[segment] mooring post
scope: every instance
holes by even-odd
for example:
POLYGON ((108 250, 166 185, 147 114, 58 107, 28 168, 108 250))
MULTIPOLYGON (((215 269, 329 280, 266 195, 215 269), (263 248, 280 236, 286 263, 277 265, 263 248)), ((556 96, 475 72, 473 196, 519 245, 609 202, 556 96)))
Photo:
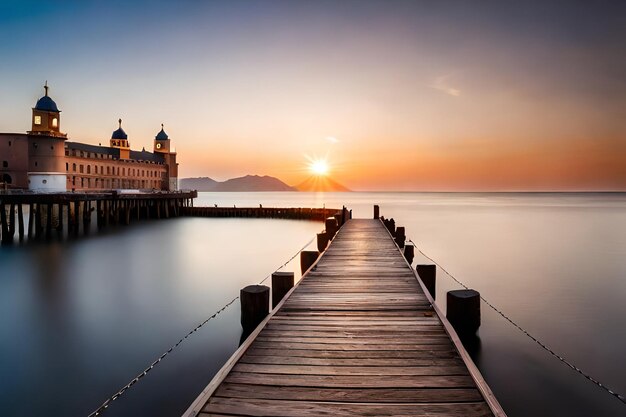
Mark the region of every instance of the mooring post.
POLYGON ((472 334, 476 332, 480 326, 481 319, 480 314, 480 296, 479 292, 471 289, 466 289, 462 290, 456 290, 448 291, 447 296, 447 311, 446 316, 455 329, 460 334, 472 334))
POLYGON ((374 205, 374 219, 379 219, 380 216, 379 215, 380 212, 379 205, 374 205))
POLYGON ((316 251, 303 251, 300 253, 301 267, 301 273, 304 274, 313 264, 317 259, 318 258, 320 253, 316 251))
POLYGON ((328 217, 325 222, 325 226, 327 235, 328 235, 328 239, 331 240, 333 239, 336 233, 338 228, 337 224, 337 220, 333 217, 328 217))
POLYGON ((416 265, 416 270, 421 280, 429 292, 434 301, 436 297, 436 265, 432 264, 423 264, 421 265, 416 265))
POLYGON ((397 244, 402 249, 405 245, 406 236, 405 233, 405 228, 403 227, 397 227, 396 229, 396 233, 395 240, 397 244))
POLYGON ((294 285, 295 280, 293 272, 274 272, 271 277, 272 281, 272 309, 276 307, 294 285))
POLYGON ((334 217, 337 224, 337 231, 343 225, 342 222, 342 214, 340 213, 338 213, 333 216, 334 217))
POLYGON ((414 246, 412 245, 408 245, 404 246, 404 256, 409 264, 412 264, 414 257, 414 246))
POLYGON ((328 235, 325 231, 321 233, 317 233, 317 247, 319 252, 323 252, 326 248, 328 245, 328 235))
POLYGON ((241 314, 241 324, 245 332, 251 330, 257 327, 269 313, 269 304, 270 288, 263 285, 250 285, 240 290, 241 314))

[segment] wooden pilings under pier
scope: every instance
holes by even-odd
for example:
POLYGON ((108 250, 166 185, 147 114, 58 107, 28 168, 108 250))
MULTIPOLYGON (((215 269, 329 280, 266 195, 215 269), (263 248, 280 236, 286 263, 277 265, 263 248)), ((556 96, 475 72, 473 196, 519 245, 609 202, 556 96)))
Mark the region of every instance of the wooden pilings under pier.
POLYGON ((197 191, 165 192, 113 192, 57 193, 12 192, 0 194, 0 241, 4 244, 11 244, 15 242, 17 229, 17 237, 20 243, 26 239, 37 240, 78 236, 80 234, 87 234, 91 231, 94 218, 98 229, 113 225, 128 225, 133 220, 165 218, 181 216, 184 208, 193 206, 193 199, 197 197, 197 191), (25 212, 29 216, 25 223, 25 212))

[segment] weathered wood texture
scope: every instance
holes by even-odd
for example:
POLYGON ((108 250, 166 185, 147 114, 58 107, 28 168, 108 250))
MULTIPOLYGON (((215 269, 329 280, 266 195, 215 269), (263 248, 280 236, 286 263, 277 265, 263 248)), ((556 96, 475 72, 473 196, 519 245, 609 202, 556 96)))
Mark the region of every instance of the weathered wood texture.
POLYGON ((319 260, 287 297, 226 364, 184 416, 209 416, 226 415, 251 416, 505 416, 499 407, 492 408, 495 399, 485 402, 484 382, 473 365, 465 362, 468 358, 455 335, 451 338, 449 325, 440 319, 440 313, 433 308, 411 269, 382 223, 377 220, 350 220, 340 231, 319 260))

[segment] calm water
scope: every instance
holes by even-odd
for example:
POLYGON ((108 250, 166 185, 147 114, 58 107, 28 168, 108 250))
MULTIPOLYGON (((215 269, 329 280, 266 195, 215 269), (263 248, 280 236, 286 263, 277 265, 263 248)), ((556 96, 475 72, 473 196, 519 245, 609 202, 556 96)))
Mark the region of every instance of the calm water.
MULTIPOLYGON (((238 293, 239 288, 262 279, 296 251, 323 227, 320 222, 250 219, 174 219, 155 222, 146 222, 73 242, 0 248, 0 416, 85 416, 188 331, 238 293)), ((381 213, 405 226, 409 237, 462 281, 475 288, 524 327, 597 378, 621 392, 626 392, 626 329, 626 194, 430 194, 408 193, 201 193, 195 205, 286 206, 351 207, 356 217, 370 217, 373 203, 381 204, 381 213)), ((473 350, 478 365, 509 416, 626 416, 626 407, 544 352, 483 305, 483 324, 473 350)), ((106 416, 179 416, 237 347, 240 335, 238 303, 200 330, 106 411, 106 416)), ((445 308, 445 291, 458 287, 438 270, 438 302, 445 308)), ((299 271, 296 262, 285 269, 299 271)))

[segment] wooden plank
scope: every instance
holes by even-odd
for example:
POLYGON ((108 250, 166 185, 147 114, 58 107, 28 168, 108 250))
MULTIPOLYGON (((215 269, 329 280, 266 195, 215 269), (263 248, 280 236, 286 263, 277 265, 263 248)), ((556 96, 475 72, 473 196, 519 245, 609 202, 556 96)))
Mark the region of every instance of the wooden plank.
POLYGON ((410 403, 423 402, 477 402, 483 399, 476 388, 450 388, 446 389, 436 388, 320 388, 313 390, 307 387, 264 386, 244 384, 223 383, 215 393, 215 397, 259 399, 273 399, 303 401, 326 401, 359 402, 398 403, 406 402, 410 403))
POLYGON ((457 417, 484 417, 492 415, 485 402, 475 403, 456 403, 452 404, 426 403, 401 404, 393 403, 352 403, 268 400, 213 397, 202 411, 202 416, 212 415, 212 413, 222 413, 226 414, 233 413, 237 415, 289 417, 295 416, 308 417, 318 417, 322 415, 343 416, 361 416, 432 417, 436 416, 457 417))

